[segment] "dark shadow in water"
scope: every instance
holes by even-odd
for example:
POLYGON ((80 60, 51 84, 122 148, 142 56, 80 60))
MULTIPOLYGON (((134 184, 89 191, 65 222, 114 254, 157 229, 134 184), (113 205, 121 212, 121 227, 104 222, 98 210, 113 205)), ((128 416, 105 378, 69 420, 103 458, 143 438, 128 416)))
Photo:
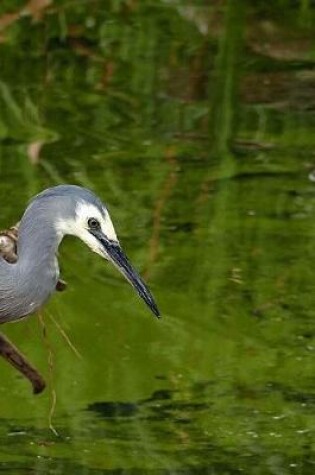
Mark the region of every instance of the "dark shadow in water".
MULTIPOLYGON (((263 474, 265 468, 274 463, 280 468, 295 467, 297 463, 296 455, 282 452, 280 447, 273 453, 264 451, 259 440, 255 440, 240 454, 220 444, 213 438, 213 434, 206 434, 199 430, 201 419, 212 417, 215 427, 215 399, 219 397, 214 395, 215 387, 213 381, 201 381, 183 391, 163 389, 155 392, 148 398, 133 402, 122 402, 106 401, 90 404, 87 408, 88 413, 94 413, 98 416, 96 420, 92 420, 89 429, 94 437, 104 437, 110 440, 115 440, 118 444, 127 442, 141 445, 144 438, 152 443, 145 449, 165 462, 168 450, 172 451, 172 456, 182 468, 171 470, 145 470, 139 469, 116 471, 106 473, 144 474, 219 474, 224 473, 235 474, 244 473, 244 469, 249 473, 263 474), (198 460, 198 465, 190 464, 190 460, 198 460), (163 444, 167 440, 167 447, 163 444)), ((250 427, 255 420, 259 428, 259 419, 264 420, 266 414, 262 411, 253 416, 249 415, 251 403, 263 401, 276 391, 283 400, 293 404, 314 405, 315 396, 275 383, 271 382, 264 386, 242 387, 236 383, 226 391, 225 397, 236 397, 233 410, 243 414, 243 425, 250 427)), ((304 454, 297 459, 302 474, 312 474, 312 456, 306 444, 304 454)))
POLYGON ((279 392, 285 401, 298 403, 303 405, 303 407, 314 411, 315 401, 315 393, 313 392, 298 391, 292 387, 276 382, 267 383, 266 392, 279 392))
MULTIPOLYGON (((0 464, 0 473, 12 473, 21 475, 54 473, 87 474, 164 475, 205 474, 218 475, 223 473, 234 474, 251 473, 261 475, 271 472, 263 470, 274 462, 279 469, 297 463, 296 455, 282 452, 280 447, 272 453, 266 452, 258 438, 240 452, 217 442, 221 438, 214 438, 216 419, 216 403, 222 396, 231 397, 232 411, 239 411, 246 428, 247 420, 251 428, 248 411, 252 402, 259 403, 275 392, 294 407, 297 402, 313 406, 315 395, 297 391, 292 388, 271 382, 266 385, 249 387, 234 384, 223 394, 216 393, 216 386, 212 380, 198 382, 183 390, 173 389, 163 389, 153 392, 150 397, 136 401, 123 402, 117 401, 101 401, 90 404, 81 414, 80 427, 75 437, 67 430, 68 424, 67 417, 55 422, 62 437, 55 439, 48 430, 37 429, 30 420, 28 425, 22 426, 15 421, 0 420, 0 453, 7 454, 19 453, 22 459, 13 463, 9 462, 0 464), (119 465, 124 465, 132 453, 134 466, 139 462, 139 467, 125 468, 95 468, 89 459, 75 460, 64 457, 64 453, 67 447, 71 448, 73 443, 78 443, 83 447, 89 448, 90 441, 102 445, 105 457, 115 456, 119 465), (207 433, 200 429, 200 422, 208 417, 213 420, 213 430, 207 433), (36 463, 31 447, 35 445, 44 449, 41 456, 36 457, 36 463), (159 462, 160 468, 150 468, 150 463, 143 463, 143 457, 159 462), (27 442, 29 449, 18 452, 27 442), (126 454, 126 459, 118 454, 126 454), (62 453, 55 452, 59 448, 62 453), (49 447, 54 448, 51 453, 49 447)), ((310 448, 305 445, 304 452, 298 459, 300 470, 299 474, 313 474, 312 460, 310 448)), ((266 416, 263 411, 254 417, 264 421, 266 416)), ((230 432, 231 438, 240 434, 230 432)))
POLYGON ((181 423, 185 424, 190 423, 194 412, 209 409, 210 405, 204 402, 202 403, 193 402, 193 397, 191 401, 174 400, 173 398, 176 394, 176 391, 168 390, 160 390, 154 392, 150 398, 140 400, 136 403, 128 402, 97 402, 89 405, 87 410, 95 413, 104 419, 127 418, 138 418, 147 421, 163 421, 167 420, 176 423, 181 423))

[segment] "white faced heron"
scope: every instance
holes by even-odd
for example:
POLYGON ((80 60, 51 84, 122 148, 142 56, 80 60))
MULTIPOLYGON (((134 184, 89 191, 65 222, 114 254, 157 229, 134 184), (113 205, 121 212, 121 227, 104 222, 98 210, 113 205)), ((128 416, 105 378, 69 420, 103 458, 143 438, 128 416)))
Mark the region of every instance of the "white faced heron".
POLYGON ((60 185, 45 190, 33 198, 21 219, 19 226, 17 245, 17 262, 9 262, 0 256, 0 324, 16 320, 26 316, 41 308, 55 290, 59 277, 59 268, 57 258, 57 251, 60 243, 65 235, 73 235, 78 237, 88 245, 91 250, 113 263, 131 284, 156 316, 160 316, 157 306, 148 288, 131 265, 123 251, 118 240, 110 217, 107 208, 95 194, 89 190, 75 185, 60 185))

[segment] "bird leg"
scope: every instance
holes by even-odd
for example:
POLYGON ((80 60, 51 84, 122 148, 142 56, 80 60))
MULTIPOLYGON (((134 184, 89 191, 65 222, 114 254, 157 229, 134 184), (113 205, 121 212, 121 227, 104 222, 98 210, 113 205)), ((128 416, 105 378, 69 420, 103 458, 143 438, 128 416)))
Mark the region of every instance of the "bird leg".
MULTIPOLYGON (((16 225, 6 230, 0 231, 0 254, 8 263, 13 263, 17 262, 18 258, 17 253, 17 246, 18 234, 19 222, 16 225)), ((61 292, 67 288, 67 284, 64 280, 58 279, 56 286, 56 290, 61 292)))
POLYGON ((33 394, 39 394, 45 389, 46 385, 45 381, 35 368, 28 362, 24 355, 20 353, 18 349, 0 332, 0 355, 5 359, 31 382, 33 389, 33 394))

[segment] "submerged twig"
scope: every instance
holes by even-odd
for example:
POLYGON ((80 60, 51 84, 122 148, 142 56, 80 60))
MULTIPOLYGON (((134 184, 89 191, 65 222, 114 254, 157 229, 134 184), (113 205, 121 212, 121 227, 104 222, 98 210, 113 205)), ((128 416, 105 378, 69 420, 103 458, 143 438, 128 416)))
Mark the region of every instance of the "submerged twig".
POLYGON ((51 404, 48 417, 48 421, 50 430, 55 434, 53 435, 59 436, 59 435, 52 422, 53 416, 54 415, 57 401, 57 395, 53 383, 54 383, 53 376, 53 366, 54 362, 53 355, 53 350, 51 345, 47 337, 46 326, 41 312, 38 312, 38 317, 40 325, 42 330, 44 342, 47 349, 49 357, 48 356, 49 378, 49 384, 51 391, 51 404))
POLYGON ((149 244, 149 255, 146 269, 144 273, 145 278, 149 278, 151 270, 158 257, 162 221, 164 209, 172 193, 177 181, 177 175, 176 171, 177 167, 176 155, 174 149, 170 148, 166 151, 166 155, 165 157, 168 163, 169 167, 167 174, 153 212, 153 229, 149 244))
POLYGON ((70 348, 77 357, 78 359, 82 360, 82 356, 70 339, 66 332, 61 325, 53 316, 51 313, 47 312, 47 314, 50 319, 54 324, 70 348))
POLYGON ((0 355, 29 380, 32 385, 34 394, 38 394, 42 392, 45 388, 46 384, 43 378, 34 367, 30 364, 22 353, 0 332, 0 355))

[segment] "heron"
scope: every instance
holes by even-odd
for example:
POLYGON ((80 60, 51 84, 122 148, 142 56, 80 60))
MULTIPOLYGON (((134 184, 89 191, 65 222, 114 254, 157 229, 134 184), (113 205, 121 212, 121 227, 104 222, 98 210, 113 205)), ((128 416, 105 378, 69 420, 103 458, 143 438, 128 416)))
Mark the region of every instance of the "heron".
POLYGON ((57 255, 59 246, 65 235, 72 235, 78 237, 94 252, 113 264, 131 284, 156 317, 160 317, 160 313, 153 297, 149 289, 130 262, 123 250, 118 239, 107 207, 91 190, 75 185, 59 185, 47 189, 36 195, 29 203, 19 223, 18 232, 18 238, 16 231, 13 237, 16 242, 16 258, 10 260, 0 256, 0 324, 17 321, 41 309, 58 288, 60 273, 57 255))

